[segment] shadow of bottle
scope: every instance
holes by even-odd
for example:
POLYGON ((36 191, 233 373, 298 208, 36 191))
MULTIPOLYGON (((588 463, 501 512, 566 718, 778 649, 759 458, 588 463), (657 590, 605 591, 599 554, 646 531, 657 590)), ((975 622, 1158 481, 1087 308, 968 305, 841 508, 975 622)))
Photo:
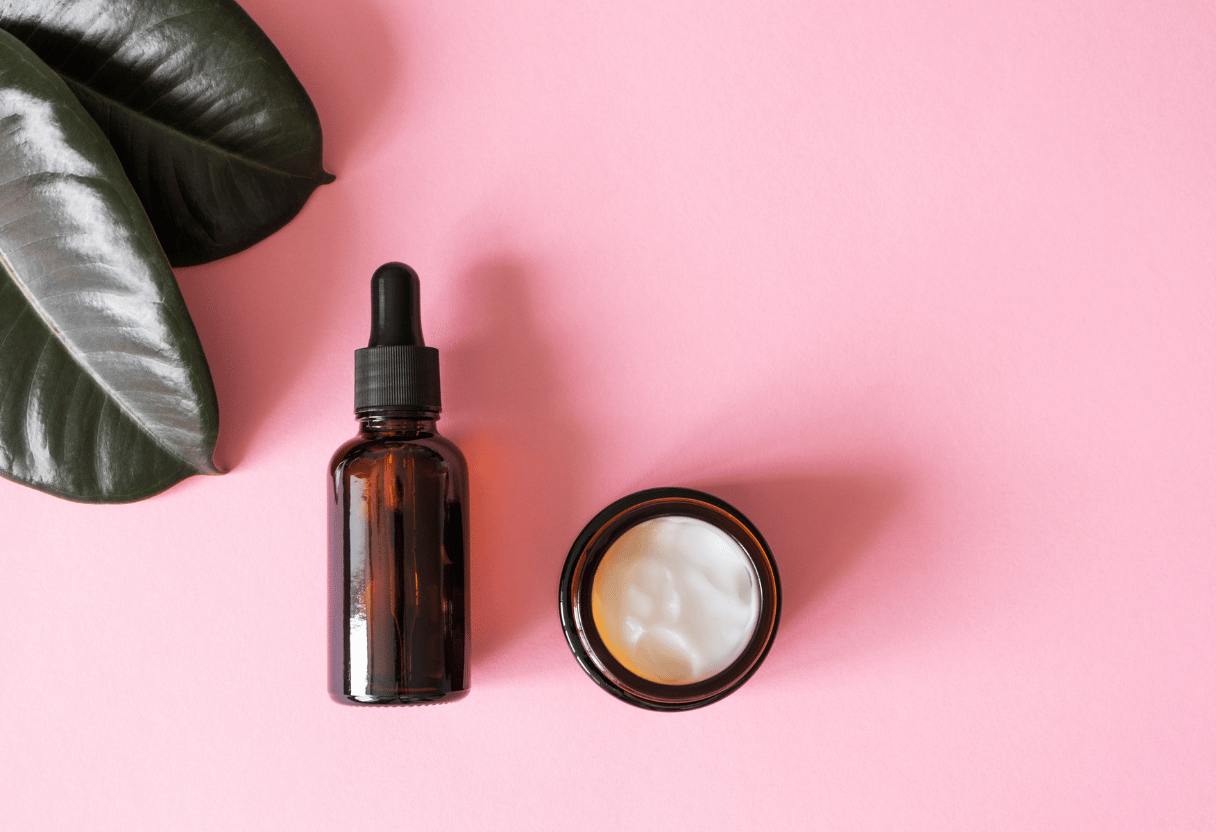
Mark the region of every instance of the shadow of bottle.
POLYGON ((446 411, 459 415, 459 430, 452 434, 466 455, 470 467, 474 662, 482 672, 489 658, 491 675, 498 672, 494 656, 533 631, 542 619, 555 617, 555 585, 569 541, 565 539, 578 485, 575 474, 585 453, 584 442, 566 406, 556 362, 533 311, 528 263, 510 256, 488 260, 475 267, 466 278, 466 312, 460 316, 469 334, 443 351, 446 411))

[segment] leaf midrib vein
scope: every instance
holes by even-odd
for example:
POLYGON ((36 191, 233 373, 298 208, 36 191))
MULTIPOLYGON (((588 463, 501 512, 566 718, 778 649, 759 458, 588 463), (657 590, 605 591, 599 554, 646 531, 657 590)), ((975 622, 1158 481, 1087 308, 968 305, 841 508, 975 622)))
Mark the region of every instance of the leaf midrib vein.
POLYGON ((292 173, 275 167, 271 165, 230 150, 217 144, 198 137, 174 126, 158 120, 61 72, 58 74, 71 88, 84 90, 87 95, 102 100, 135 118, 173 135, 186 142, 238 161, 247 166, 285 178, 312 181, 321 177, 292 173))
MULTIPOLYGON (((80 350, 54 322, 25 284, 18 277, 18 273, 4 248, 0 244, 0 267, 27 301, 27 308, 32 310, 42 322, 50 334, 65 350, 69 356, 82 370, 125 415, 161 450, 190 468, 198 470, 195 464, 165 442, 130 406, 100 374, 86 362, 80 350)), ((43 72, 42 67, 33 65, 26 54, 18 52, 13 56, 27 66, 31 66, 40 77, 43 72)), ((5 335, 5 342, 15 328, 15 324, 5 335)))
POLYGON ((43 309, 38 300, 16 276, 17 272, 4 249, 0 246, 0 266, 27 301, 28 305, 40 319, 56 341, 64 348, 79 367, 89 376, 114 404, 158 446, 173 457, 193 467, 191 461, 182 457, 178 451, 167 446, 150 426, 137 414, 109 383, 84 360, 79 350, 43 309))

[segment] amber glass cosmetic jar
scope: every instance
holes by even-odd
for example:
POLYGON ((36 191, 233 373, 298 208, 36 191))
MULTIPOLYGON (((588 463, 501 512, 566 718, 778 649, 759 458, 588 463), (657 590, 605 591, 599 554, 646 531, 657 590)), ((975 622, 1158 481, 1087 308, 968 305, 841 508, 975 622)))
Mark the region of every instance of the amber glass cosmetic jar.
POLYGON ((739 510, 710 494, 685 488, 659 488, 637 492, 614 502, 594 517, 577 538, 564 565, 559 592, 560 617, 567 642, 584 671, 607 692, 638 707, 664 711, 686 710, 710 704, 737 690, 759 667, 774 641, 780 614, 780 583, 772 552, 756 527, 739 510))

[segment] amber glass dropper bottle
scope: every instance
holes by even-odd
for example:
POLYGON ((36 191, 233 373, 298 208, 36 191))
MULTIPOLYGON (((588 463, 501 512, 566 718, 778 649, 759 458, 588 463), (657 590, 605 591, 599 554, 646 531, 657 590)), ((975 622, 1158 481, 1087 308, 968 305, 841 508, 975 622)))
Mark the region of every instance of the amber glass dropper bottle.
POLYGON ((356 350, 355 412, 360 421, 360 434, 337 451, 330 462, 328 487, 330 635, 330 695, 342 704, 403 705, 454 701, 468 694, 470 663, 467 466, 457 446, 438 434, 435 424, 441 412, 438 351, 423 344, 420 321, 418 274, 403 263, 387 263, 372 277, 372 329, 368 348, 356 350))

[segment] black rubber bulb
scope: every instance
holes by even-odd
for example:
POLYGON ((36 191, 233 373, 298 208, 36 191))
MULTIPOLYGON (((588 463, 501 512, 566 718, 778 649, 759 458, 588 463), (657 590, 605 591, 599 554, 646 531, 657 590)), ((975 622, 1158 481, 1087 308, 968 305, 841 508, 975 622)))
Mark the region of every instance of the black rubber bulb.
POLYGON ((418 274, 407 265, 399 262, 389 262, 378 268, 372 278, 372 323, 369 347, 394 346, 424 346, 420 318, 420 284, 418 274))

